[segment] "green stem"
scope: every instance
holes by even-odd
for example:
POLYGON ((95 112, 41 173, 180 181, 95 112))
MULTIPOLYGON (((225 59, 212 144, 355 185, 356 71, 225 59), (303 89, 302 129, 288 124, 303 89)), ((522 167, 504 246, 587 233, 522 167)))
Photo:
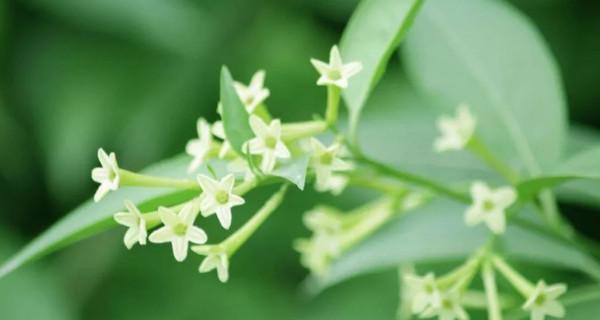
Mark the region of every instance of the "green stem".
POLYGON ((396 200, 385 197, 357 210, 355 214, 361 217, 359 221, 355 222, 353 227, 345 231, 340 241, 342 246, 342 251, 352 247, 357 243, 361 241, 388 221, 394 214, 394 201, 396 200), (364 212, 364 216, 360 214, 364 212))
POLYGON ((513 286, 521 295, 527 298, 535 290, 535 286, 519 273, 515 270, 509 265, 499 256, 496 255, 491 258, 494 266, 513 286))
POLYGON ((494 170, 506 179, 514 186, 519 180, 519 174, 508 165, 494 155, 488 147, 476 136, 472 136, 468 144, 467 143, 467 148, 481 159, 485 163, 494 170))
POLYGON ((247 240, 281 203, 287 190, 288 185, 286 184, 281 187, 279 191, 272 196, 259 210, 255 215, 251 218, 239 229, 225 240, 223 241, 222 246, 227 249, 225 250, 230 258, 239 248, 247 240))
POLYGON ((292 123, 282 124, 282 139, 286 141, 292 141, 317 135, 326 131, 327 127, 327 123, 323 121, 318 120, 309 121, 292 123))
POLYGON ((483 265, 482 271, 482 275, 486 296, 487 301, 488 317, 489 320, 502 320, 501 310, 496 283, 493 267, 490 261, 486 260, 483 265))
POLYGON ((433 191, 457 201, 464 203, 470 203, 471 201, 469 196, 461 192, 456 191, 443 185, 440 183, 430 179, 407 172, 395 169, 377 161, 360 154, 355 156, 357 161, 370 166, 382 174, 388 175, 403 181, 415 184, 433 191))
MULTIPOLYGON (((485 292, 468 290, 463 293, 461 301, 463 306, 468 308, 477 309, 488 309, 488 304, 485 292)), ((504 295, 498 295, 499 306, 503 309, 508 309, 519 305, 519 300, 512 296, 504 295)))
POLYGON ((121 169, 119 169, 120 181, 121 186, 155 187, 171 188, 186 189, 201 190, 200 187, 196 181, 187 179, 175 179, 159 177, 144 175, 121 169))
POLYGON ((399 196, 404 195, 408 192, 406 188, 396 183, 391 183, 380 178, 371 176, 363 176, 356 174, 348 174, 349 180, 349 184, 354 186, 361 187, 373 190, 392 195, 397 195, 399 196))
POLYGON ((330 126, 334 125, 337 121, 340 97, 340 88, 334 85, 328 85, 327 88, 327 107, 325 117, 327 125, 330 126))

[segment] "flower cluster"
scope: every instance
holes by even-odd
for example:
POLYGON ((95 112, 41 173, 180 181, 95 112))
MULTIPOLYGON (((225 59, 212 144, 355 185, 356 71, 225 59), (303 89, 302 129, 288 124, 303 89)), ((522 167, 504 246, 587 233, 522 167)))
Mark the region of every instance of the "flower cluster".
MULTIPOLYGON (((455 319, 464 320, 470 319, 464 305, 468 298, 465 293, 475 273, 481 268, 483 263, 487 263, 502 274, 524 298, 522 309, 530 313, 533 320, 543 320, 545 316, 564 317, 565 313, 564 307, 557 299, 566 292, 566 284, 557 284, 548 286, 543 280, 539 280, 536 285, 532 284, 510 266, 501 258, 497 256, 487 256, 479 254, 458 267, 437 279, 432 272, 421 277, 412 273, 404 274, 403 280, 406 298, 409 304, 411 312, 421 318, 455 319)), ((495 289, 494 269, 483 268, 484 283, 486 290, 495 289), (486 276, 492 283, 486 282, 486 276)), ((496 319, 491 315, 489 319, 496 319)))
MULTIPOLYGON (((189 141, 184 150, 191 158, 187 170, 189 175, 195 175, 195 180, 155 177, 132 172, 119 168, 115 153, 107 154, 102 148, 97 152, 101 167, 92 170, 92 179, 100 184, 94 198, 97 203, 110 192, 124 186, 153 187, 167 187, 194 190, 198 192, 193 198, 171 207, 160 206, 154 211, 142 212, 132 201, 124 200, 127 211, 115 213, 114 220, 127 228, 124 238, 125 245, 129 250, 136 244, 145 245, 148 241, 152 243, 170 243, 175 260, 184 262, 190 250, 205 257, 198 270, 203 273, 216 269, 219 280, 226 282, 229 277, 229 260, 235 251, 276 207, 283 196, 280 191, 258 213, 225 240, 217 244, 206 244, 209 238, 205 231, 196 224, 199 216, 207 218, 214 214, 224 230, 230 229, 232 222, 232 208, 245 204, 242 194, 258 186, 269 177, 273 177, 287 162, 300 157, 308 157, 307 174, 314 177, 316 191, 340 194, 348 183, 348 178, 342 172, 352 170, 352 163, 343 159, 342 146, 338 141, 327 146, 317 139, 318 135, 327 131, 331 123, 319 120, 285 124, 279 119, 272 117, 264 103, 271 93, 265 86, 266 71, 260 70, 253 75, 248 86, 237 81, 232 83, 233 89, 248 115, 248 125, 253 135, 242 146, 242 153, 235 150, 227 136, 227 124, 221 119, 211 124, 204 117, 196 121, 197 136, 189 141), (213 168, 216 163, 226 164, 227 172, 218 178, 213 168), (200 172, 209 172, 212 176, 200 172)), ((312 63, 320 74, 317 84, 342 89, 347 87, 349 78, 358 73, 362 67, 359 62, 343 63, 338 49, 335 45, 331 50, 329 64, 311 58, 312 63)), ((316 266, 319 259, 326 261, 328 256, 334 256, 340 252, 335 234, 343 229, 332 226, 319 225, 321 218, 313 216, 311 224, 319 235, 318 240, 311 242, 310 246, 320 248, 324 245, 329 246, 324 256, 311 258, 310 266, 316 266)), ((336 95, 328 99, 327 114, 336 114, 340 96, 336 95)), ((224 106, 218 102, 217 113, 223 118, 224 106)))
MULTIPOLYGON (((410 272, 403 275, 404 300, 408 301, 411 313, 421 318, 455 319, 464 320, 469 319, 465 306, 467 298, 465 294, 476 274, 481 272, 490 320, 502 320, 502 306, 498 297, 495 275, 496 270, 524 297, 523 309, 531 313, 531 319, 542 320, 547 316, 562 318, 565 314, 564 308, 557 299, 566 291, 566 285, 562 284, 547 286, 543 280, 539 280, 535 286, 493 251, 494 237, 464 263, 441 277, 436 278, 432 272, 420 277, 410 272)), ((452 150, 469 150, 512 184, 518 179, 518 175, 508 166, 494 156, 476 136, 476 119, 465 103, 459 106, 455 117, 441 117, 437 124, 442 135, 434 141, 434 150, 440 152, 452 150)), ((484 223, 495 236, 505 233, 509 212, 518 199, 518 194, 513 186, 505 186, 494 189, 482 181, 475 181, 471 184, 470 197, 452 194, 461 201, 470 203, 464 214, 465 225, 472 226, 484 223)))
POLYGON ((189 250, 204 257, 198 269, 201 274, 215 270, 220 281, 228 282, 230 261, 234 254, 281 203, 289 182, 303 185, 304 181, 314 181, 314 190, 339 195, 348 186, 366 188, 381 195, 348 213, 329 206, 319 205, 304 214, 304 223, 311 233, 310 237, 296 240, 293 247, 300 253, 300 261, 318 279, 327 276, 336 259, 400 213, 411 213, 434 195, 442 194, 467 205, 463 218, 467 227, 483 224, 491 231, 490 240, 461 265, 440 277, 428 272, 425 276, 406 274, 402 278, 412 314, 422 318, 455 319, 464 320, 469 318, 465 294, 477 273, 482 275, 490 320, 501 320, 502 307, 496 291, 495 273, 499 272, 524 298, 523 309, 530 312, 533 320, 543 320, 546 316, 564 317, 566 311, 557 299, 567 290, 564 284, 548 285, 542 280, 533 284, 509 265, 494 248, 494 240, 505 233, 510 219, 517 210, 520 200, 516 187, 520 175, 496 157, 477 136, 477 120, 465 103, 459 106, 454 117, 442 116, 436 124, 441 134, 432 144, 436 152, 468 150, 504 178, 511 185, 494 188, 482 181, 471 182, 470 194, 447 187, 427 178, 396 170, 367 157, 340 135, 336 126, 341 90, 352 89, 348 80, 362 70, 360 62, 343 63, 338 47, 332 46, 328 63, 313 59, 309 60, 319 73, 317 85, 327 87, 327 102, 324 118, 305 122, 287 123, 271 115, 266 105, 270 92, 265 86, 266 73, 262 70, 256 71, 248 85, 233 81, 225 68, 222 77, 222 102, 218 103, 216 113, 222 118, 211 124, 204 117, 196 120, 197 136, 188 142, 184 149, 191 158, 187 170, 195 179, 175 179, 138 174, 119 168, 115 154, 99 149, 98 156, 101 166, 92 170, 92 179, 100 184, 94 198, 96 202, 122 186, 173 188, 196 191, 189 199, 173 206, 159 206, 153 211, 144 212, 131 201, 125 200, 126 211, 116 213, 113 220, 127 228, 124 238, 124 245, 130 250, 135 244, 170 243, 176 261, 186 260, 189 250), (280 183, 281 187, 261 208, 240 227, 219 243, 207 244, 209 237, 196 223, 200 215, 205 220, 214 215, 225 231, 232 227, 232 209, 245 203, 244 194, 268 182, 280 183), (324 133, 335 133, 330 143, 323 143, 324 133), (218 174, 214 167, 226 168, 226 172, 218 174), (406 182, 417 184, 421 189, 412 189, 406 182), (234 124, 227 122, 234 116, 234 124))

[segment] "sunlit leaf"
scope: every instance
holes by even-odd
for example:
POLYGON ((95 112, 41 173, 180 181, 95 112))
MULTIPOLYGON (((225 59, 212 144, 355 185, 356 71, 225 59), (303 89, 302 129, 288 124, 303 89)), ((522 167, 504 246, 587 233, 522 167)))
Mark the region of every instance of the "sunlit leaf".
POLYGON ((452 110, 461 102, 468 102, 478 119, 477 132, 497 155, 531 175, 539 174, 543 169, 554 166, 560 159, 566 132, 566 122, 563 90, 555 63, 537 30, 520 14, 503 1, 481 0, 449 0, 445 1, 429 1, 425 3, 406 41, 404 55, 410 78, 424 90, 445 99, 443 103, 452 110))
POLYGON ((280 167, 273 171, 273 175, 281 177, 286 179, 293 183, 301 190, 303 190, 305 185, 307 169, 310 157, 307 154, 298 158, 292 160, 286 163, 282 163, 280 167))
POLYGON ((377 0, 369 1, 365 0, 361 2, 352 17, 345 30, 340 44, 343 58, 348 61, 360 61, 364 69, 350 80, 349 86, 343 93, 344 99, 350 111, 350 128, 354 133, 360 113, 371 91, 380 78, 390 57, 410 27, 423 0, 409 0, 405 1, 389 0, 377 0))
POLYGON ((254 135, 249 124, 249 116, 235 89, 233 79, 227 67, 223 66, 221 70, 220 91, 220 96, 222 107, 222 118, 226 137, 235 151, 240 155, 244 154, 242 150, 242 147, 244 143, 254 137, 254 135))

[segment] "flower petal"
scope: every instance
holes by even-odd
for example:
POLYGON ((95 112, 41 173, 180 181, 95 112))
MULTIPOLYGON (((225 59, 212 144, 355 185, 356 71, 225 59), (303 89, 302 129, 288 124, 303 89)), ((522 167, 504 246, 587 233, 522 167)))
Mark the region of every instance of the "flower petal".
POLYGON ((207 239, 207 234, 201 229, 195 226, 190 226, 188 230, 187 236, 189 241, 194 243, 197 244, 202 244, 206 243, 207 239))
POLYGON ((197 177, 197 181, 202 189, 203 190, 203 194, 206 193, 208 197, 209 196, 214 196, 215 193, 218 192, 219 188, 219 183, 215 180, 205 175, 201 174, 200 173, 197 177))
POLYGON ((185 260, 187 256, 188 246, 188 240, 182 237, 174 237, 171 242, 172 246, 173 253, 176 260, 176 261, 181 262, 185 260))
POLYGON ((100 200, 106 196, 106 195, 110 190, 109 186, 107 184, 103 183, 98 188, 94 196, 94 200, 95 202, 99 202, 100 200))
POLYGON ((224 229, 229 229, 231 225, 231 221, 232 219, 231 214, 231 210, 229 207, 225 206, 221 206, 216 209, 216 214, 219 221, 221 225, 224 229))
POLYGON ((233 174, 229 174, 222 178, 222 179, 219 184, 221 189, 228 191, 226 192, 231 192, 233 188, 235 181, 235 177, 233 174))
POLYGON ((130 212, 117 212, 113 217, 115 221, 119 224, 124 226, 131 227, 137 226, 139 218, 134 214, 130 212))
POLYGON ((268 128, 264 121, 259 117, 254 115, 250 115, 249 122, 251 128, 255 135, 260 138, 263 138, 270 135, 269 129, 268 128))
POLYGON ((172 231, 172 228, 168 226, 164 226, 154 231, 148 238, 150 242, 155 243, 163 243, 170 242, 174 237, 174 235, 172 231))
POLYGON ((168 208, 164 207, 159 207, 158 210, 159 216, 162 222, 167 226, 171 226, 176 225, 181 222, 181 220, 176 214, 174 211, 168 208))

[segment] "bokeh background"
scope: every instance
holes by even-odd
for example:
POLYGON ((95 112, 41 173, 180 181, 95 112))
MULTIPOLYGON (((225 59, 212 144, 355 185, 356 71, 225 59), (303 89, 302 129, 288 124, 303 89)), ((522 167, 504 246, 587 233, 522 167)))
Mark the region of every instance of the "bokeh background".
MULTIPOLYGON (((0 0, 0 260, 4 260, 21 246, 93 194, 95 186, 90 179, 90 169, 96 165, 96 150, 100 146, 117 153, 121 164, 135 170, 160 160, 183 152, 186 141, 195 135, 195 121, 199 115, 214 120, 218 93, 218 75, 221 64, 228 64, 236 79, 247 82, 256 69, 267 69, 267 85, 273 93, 267 102, 273 113, 286 121, 307 119, 322 109, 326 92, 315 86, 316 74, 308 62, 310 57, 326 58, 329 47, 338 40, 357 0, 224 1, 176 0, 0 0)), ((317 297, 308 297, 298 289, 306 274, 291 246, 293 239, 307 233, 299 223, 309 197, 351 208, 360 198, 349 196, 337 199, 309 192, 293 194, 286 204, 248 243, 233 260, 230 282, 222 286, 213 274, 199 275, 196 270, 199 258, 176 264, 166 246, 152 246, 127 252, 121 242, 121 230, 97 236, 26 267, 0 281, 0 319, 393 319, 397 301, 397 280, 393 271, 363 276, 333 287, 317 297)), ((533 20, 547 41, 561 68, 572 120, 591 132, 600 127, 600 62, 600 3, 593 0, 513 0, 514 4, 533 20)), ((598 222, 590 217, 590 208, 569 205, 564 208, 573 222, 586 234, 598 237, 598 222)), ((239 211, 240 216, 249 216, 254 208, 250 206, 239 211)), ((398 54, 390 62, 397 67, 402 65, 398 54)))

